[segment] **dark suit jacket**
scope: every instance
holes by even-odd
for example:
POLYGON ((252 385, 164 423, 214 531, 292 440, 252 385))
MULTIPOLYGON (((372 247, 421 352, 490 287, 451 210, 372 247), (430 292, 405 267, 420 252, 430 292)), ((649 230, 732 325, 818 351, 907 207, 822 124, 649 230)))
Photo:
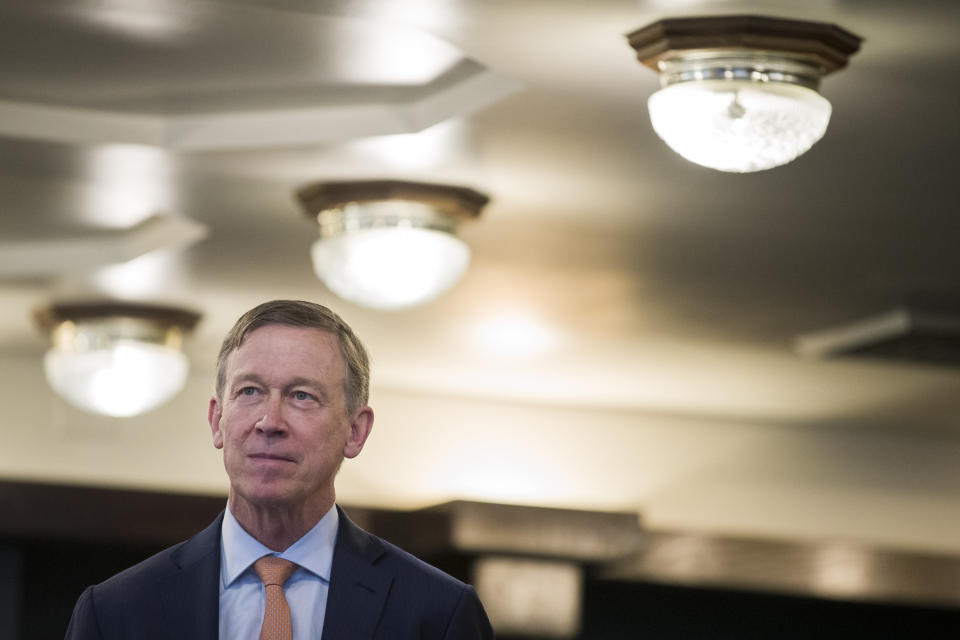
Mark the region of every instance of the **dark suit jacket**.
MULTIPOLYGON (((323 633, 323 640, 469 640, 494 638, 485 613, 474 589, 356 526, 340 511, 340 523, 334 551, 323 633)), ((191 539, 163 551, 100 584, 87 588, 78 599, 66 635, 67 640, 218 640, 221 514, 211 525, 191 539)))

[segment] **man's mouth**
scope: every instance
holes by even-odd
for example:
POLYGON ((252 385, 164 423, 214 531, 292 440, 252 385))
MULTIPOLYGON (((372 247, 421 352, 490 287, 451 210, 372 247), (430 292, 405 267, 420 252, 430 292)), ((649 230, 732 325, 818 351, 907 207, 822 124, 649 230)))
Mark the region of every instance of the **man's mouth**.
POLYGON ((253 454, 249 454, 248 457, 255 460, 268 461, 293 462, 293 459, 289 457, 276 454, 262 453, 257 453, 253 454))

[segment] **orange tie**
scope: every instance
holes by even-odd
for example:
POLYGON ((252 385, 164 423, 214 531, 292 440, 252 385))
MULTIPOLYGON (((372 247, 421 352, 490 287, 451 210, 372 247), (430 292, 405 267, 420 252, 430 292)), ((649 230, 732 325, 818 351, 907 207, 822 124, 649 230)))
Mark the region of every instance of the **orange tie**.
POLYGON ((292 626, 290 610, 283 592, 283 585, 299 566, 294 563, 274 556, 264 556, 254 563, 255 570, 265 585, 266 601, 264 617, 259 640, 292 640, 292 626))

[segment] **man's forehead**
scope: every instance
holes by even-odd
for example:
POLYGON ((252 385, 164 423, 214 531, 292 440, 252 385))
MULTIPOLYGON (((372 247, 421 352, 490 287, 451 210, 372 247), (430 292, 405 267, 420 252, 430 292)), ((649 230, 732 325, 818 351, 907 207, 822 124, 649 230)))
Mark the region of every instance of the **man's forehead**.
POLYGON ((255 352, 263 352, 264 355, 277 354, 279 350, 288 350, 291 355, 307 358, 312 355, 317 355, 317 365, 338 362, 341 366, 345 366, 337 336, 331 332, 320 328, 291 326, 282 324, 270 324, 258 328, 248 333, 240 344, 227 355, 227 365, 228 369, 240 359, 255 352))

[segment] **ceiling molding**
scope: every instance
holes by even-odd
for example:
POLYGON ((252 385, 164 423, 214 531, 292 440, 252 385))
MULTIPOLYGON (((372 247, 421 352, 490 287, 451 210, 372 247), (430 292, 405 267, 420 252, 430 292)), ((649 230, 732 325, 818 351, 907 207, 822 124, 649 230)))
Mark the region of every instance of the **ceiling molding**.
POLYGON ((308 108, 257 110, 186 115, 134 115, 121 112, 8 101, 0 101, 0 136, 76 144, 137 144, 189 152, 300 146, 372 136, 418 132, 453 117, 467 115, 494 103, 522 89, 522 83, 483 69, 406 102, 324 105, 308 108))
POLYGON ((208 234, 207 227, 188 218, 166 214, 156 214, 127 229, 107 232, 102 234, 34 241, 15 241, 0 243, 0 277, 24 277, 51 276, 95 269, 103 266, 125 262, 155 250, 186 246, 204 239, 208 234))
POLYGON ((133 144, 164 147, 167 135, 168 120, 160 117, 127 114, 116 112, 20 102, 0 101, 0 136, 66 143, 95 144, 117 143, 122 144, 133 144))

